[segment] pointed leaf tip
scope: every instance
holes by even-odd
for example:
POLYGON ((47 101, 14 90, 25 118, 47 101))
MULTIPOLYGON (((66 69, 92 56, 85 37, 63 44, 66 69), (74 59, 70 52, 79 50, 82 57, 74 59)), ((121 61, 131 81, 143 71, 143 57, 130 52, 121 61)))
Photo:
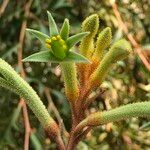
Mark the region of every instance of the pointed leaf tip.
POLYGON ((58 35, 58 29, 56 23, 54 19, 49 11, 47 11, 49 24, 50 37, 57 35, 58 35))
POLYGON ((31 55, 27 57, 22 60, 24 62, 58 62, 59 60, 53 55, 51 51, 47 50, 45 50, 40 52, 39 52, 31 55))
POLYGON ((45 39, 48 38, 49 38, 49 36, 39 31, 27 28, 26 31, 28 32, 41 41, 42 44, 45 44, 45 39))
POLYGON ((69 28, 70 30, 69 20, 66 18, 64 21, 64 22, 60 31, 60 34, 63 40, 67 40, 67 39, 69 35, 69 28))
POLYGON ((72 51, 69 51, 67 57, 62 61, 65 62, 69 62, 82 63, 91 63, 87 58, 80 54, 72 51))
POLYGON ((89 34, 91 32, 83 32, 72 36, 67 39, 67 44, 69 48, 73 47, 75 44, 82 40, 82 38, 83 38, 89 34))
POLYGON ((70 51, 65 59, 61 60, 57 58, 53 55, 53 53, 48 50, 49 51, 42 51, 31 55, 22 60, 24 62, 48 62, 57 63, 68 62, 83 63, 90 63, 90 61, 85 57, 77 53, 70 51))

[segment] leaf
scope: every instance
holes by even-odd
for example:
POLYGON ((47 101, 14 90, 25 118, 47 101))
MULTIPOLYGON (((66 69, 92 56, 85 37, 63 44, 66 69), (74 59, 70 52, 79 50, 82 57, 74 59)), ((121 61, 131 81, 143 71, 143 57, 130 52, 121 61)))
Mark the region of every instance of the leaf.
POLYGON ((72 36, 67 39, 67 44, 70 49, 72 47, 77 43, 83 38, 89 34, 91 32, 83 32, 72 36))
POLYGON ((43 51, 36 53, 27 57, 28 58, 23 59, 23 62, 49 62, 56 63, 69 62, 84 63, 90 63, 90 61, 88 59, 81 55, 77 53, 70 51, 65 59, 61 60, 55 57, 51 51, 43 51))
POLYGON ((150 44, 145 44, 147 45, 143 45, 142 48, 147 51, 150 51, 150 44))
POLYGON ((65 19, 61 29, 60 32, 60 34, 63 40, 67 40, 69 33, 69 27, 70 29, 69 20, 67 19, 65 19))
POLYGON ((71 62, 82 63, 90 63, 90 62, 87 58, 80 54, 72 51, 69 51, 67 56, 63 61, 69 62, 67 61, 71 62))
POLYGON ((6 51, 3 52, 5 53, 1 54, 1 58, 6 59, 7 58, 12 61, 13 59, 13 53, 15 53, 16 55, 19 44, 17 44, 15 45, 6 51))
POLYGON ((67 9, 69 7, 71 7, 71 4, 66 2, 63 0, 59 1, 61 0, 57 0, 57 3, 56 1, 53 7, 53 10, 60 9, 64 9, 62 8, 67 9))
POLYGON ((49 24, 50 36, 51 37, 57 35, 58 35, 58 31, 57 26, 50 12, 48 11, 47 10, 49 24))
POLYGON ((140 130, 147 131, 149 131, 150 129, 150 122, 146 123, 140 127, 140 130))
POLYGON ((49 38, 49 36, 43 33, 36 30, 30 29, 26 29, 26 31, 27 31, 35 36, 36 38, 40 40, 42 44, 45 44, 45 39, 49 38))
POLYGON ((50 50, 45 50, 47 51, 42 51, 31 55, 24 59, 23 58, 23 62, 58 62, 58 58, 56 58, 50 50))
POLYGON ((33 145, 34 149, 40 150, 44 149, 42 147, 42 145, 39 140, 35 134, 36 133, 31 133, 30 137, 32 145, 33 145))

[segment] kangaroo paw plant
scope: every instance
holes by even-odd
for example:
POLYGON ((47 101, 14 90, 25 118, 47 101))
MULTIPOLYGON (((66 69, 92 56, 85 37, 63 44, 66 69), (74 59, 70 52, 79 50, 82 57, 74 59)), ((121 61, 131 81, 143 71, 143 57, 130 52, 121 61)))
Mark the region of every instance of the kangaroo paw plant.
POLYGON ((27 29, 27 31, 40 40, 43 48, 40 52, 33 54, 29 56, 22 61, 27 62, 45 62, 58 63, 61 68, 64 81, 65 90, 66 96, 70 104, 71 109, 72 113, 72 127, 69 132, 69 136, 67 140, 63 141, 63 136, 60 131, 60 127, 50 115, 37 94, 36 93, 27 82, 22 79, 9 64, 7 64, 4 60, 0 59, 0 84, 1 86, 10 90, 24 98, 26 102, 30 108, 34 113, 41 123, 43 127, 49 138, 55 141, 59 150, 71 150, 75 149, 77 145, 86 135, 92 128, 92 127, 133 117, 150 117, 150 102, 142 102, 129 104, 107 111, 99 111, 90 115, 86 116, 86 114, 88 107, 92 102, 89 97, 93 90, 99 88, 102 83, 107 75, 110 69, 118 61, 122 60, 128 56, 132 51, 131 47, 129 42, 124 39, 117 41, 111 45, 111 40, 112 36, 111 29, 107 27, 99 33, 99 19, 97 14, 94 14, 85 19, 82 24, 82 32, 73 36, 69 36, 70 25, 69 24, 69 20, 65 19, 61 29, 59 32, 55 22, 51 14, 48 11, 49 30, 50 34, 48 35, 32 29, 27 29), (78 49, 78 54, 75 50, 75 44, 80 42, 78 49), (105 50, 109 49, 107 53, 105 50))

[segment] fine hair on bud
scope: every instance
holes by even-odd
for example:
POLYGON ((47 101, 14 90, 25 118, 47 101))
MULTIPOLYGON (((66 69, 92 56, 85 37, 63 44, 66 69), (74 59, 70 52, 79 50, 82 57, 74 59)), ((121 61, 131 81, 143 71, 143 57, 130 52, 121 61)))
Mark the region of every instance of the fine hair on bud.
POLYGON ((107 47, 108 48, 111 42, 112 37, 111 28, 110 27, 106 27, 106 28, 102 30, 99 34, 97 39, 95 53, 94 51, 93 57, 99 59, 100 62, 102 58, 103 58, 104 52, 104 51, 107 47))
POLYGON ((83 56, 88 56, 88 52, 92 51, 93 49, 94 51, 93 39, 97 33, 99 26, 99 18, 97 14, 92 14, 94 15, 91 15, 84 20, 82 24, 82 31, 85 32, 89 31, 90 33, 89 35, 84 38, 81 42, 80 46, 80 50, 81 54, 85 55, 83 56))
POLYGON ((91 74, 90 79, 90 83, 92 87, 98 86, 100 85, 107 74, 111 66, 118 61, 119 61, 127 57, 132 51, 130 43, 124 39, 122 39, 114 43, 110 49, 104 57, 101 62, 98 66, 96 70, 91 74))

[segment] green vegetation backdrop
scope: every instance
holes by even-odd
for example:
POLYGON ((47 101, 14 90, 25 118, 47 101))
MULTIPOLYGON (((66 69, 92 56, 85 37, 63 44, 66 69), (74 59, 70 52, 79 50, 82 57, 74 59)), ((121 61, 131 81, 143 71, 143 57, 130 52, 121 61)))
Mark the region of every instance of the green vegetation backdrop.
MULTIPOLYGON (((20 48, 22 51, 23 58, 39 51, 40 44, 38 40, 34 39, 28 34, 26 32, 25 39, 23 35, 24 27, 35 29, 48 34, 48 26, 46 10, 50 11, 58 24, 61 26, 63 22, 64 18, 69 18, 71 26, 71 35, 80 31, 81 21, 87 16, 93 13, 97 13, 100 18, 100 30, 107 26, 111 27, 114 36, 113 41, 116 41, 122 37, 129 38, 119 21, 115 12, 116 8, 113 4, 113 1, 105 0, 75 0, 77 1, 71 0, 25 0, 0 0, 0 57, 10 63, 19 73, 21 70, 18 64, 20 62, 20 48), (5 9, 4 2, 7 4, 5 9)), ((150 72, 147 66, 143 62, 137 52, 134 55, 123 61, 118 62, 118 65, 114 67, 105 81, 102 85, 102 95, 97 98, 97 101, 92 104, 91 108, 91 112, 101 109, 102 110, 113 108, 120 105, 134 102, 150 100, 150 72), (95 106, 94 110, 92 106, 95 106)), ((79 145, 78 149, 88 149, 95 150, 100 148, 103 150, 113 149, 117 150, 126 149, 147 150, 150 146, 150 128, 148 125, 148 119, 139 119, 133 118, 133 119, 122 121, 118 123, 110 124, 95 128, 94 132, 89 133, 87 139, 79 145)), ((54 119, 57 115, 51 100, 57 108, 60 114, 63 119, 67 129, 70 128, 70 112, 69 105, 64 94, 63 84, 60 69, 56 64, 44 63, 25 63, 23 64, 25 75, 25 79, 38 93, 54 119)), ((14 94, 0 87, 0 149, 23 149, 25 132, 24 117, 19 100, 20 98, 14 94)), ((150 60, 150 21, 149 17, 150 11, 150 0, 118 0, 116 3, 118 8, 117 9, 123 21, 129 32, 139 44, 142 49, 142 52, 147 61, 150 60)), ((37 119, 29 109, 28 110, 29 118, 31 127, 30 144, 30 149, 56 149, 55 144, 46 137, 42 128, 37 119)), ((135 47, 134 51, 137 51, 135 47)))

